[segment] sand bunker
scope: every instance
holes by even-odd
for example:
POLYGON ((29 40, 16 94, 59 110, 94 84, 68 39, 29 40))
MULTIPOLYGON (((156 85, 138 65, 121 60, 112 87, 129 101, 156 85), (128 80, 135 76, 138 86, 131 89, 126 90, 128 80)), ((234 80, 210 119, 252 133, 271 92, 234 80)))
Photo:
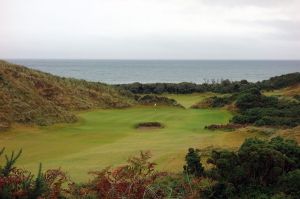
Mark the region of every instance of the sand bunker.
POLYGON ((164 125, 159 122, 141 122, 143 123, 139 123, 135 125, 135 128, 138 129, 144 130, 159 129, 164 128, 164 125))

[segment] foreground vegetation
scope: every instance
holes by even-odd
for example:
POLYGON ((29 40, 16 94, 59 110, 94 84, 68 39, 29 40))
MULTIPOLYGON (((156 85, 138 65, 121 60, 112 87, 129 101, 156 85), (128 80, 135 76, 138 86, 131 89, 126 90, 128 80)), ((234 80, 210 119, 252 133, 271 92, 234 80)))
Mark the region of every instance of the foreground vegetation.
MULTIPOLYGON (((167 172, 160 172, 155 169, 156 164, 150 161, 151 156, 149 152, 141 152, 139 156, 130 158, 125 165, 115 168, 106 168, 102 170, 96 170, 89 173, 92 177, 90 181, 86 183, 80 184, 74 182, 60 169, 52 169, 42 172, 41 165, 36 177, 29 172, 23 169, 17 168, 14 165, 21 153, 12 153, 11 156, 6 155, 6 161, 4 165, 0 167, 0 198, 102 198, 113 199, 126 198, 130 199, 153 198, 205 198, 209 199, 218 198, 271 198, 275 199, 284 198, 297 199, 300 193, 300 147, 294 140, 285 140, 280 137, 275 137, 269 141, 265 140, 252 139, 247 139, 236 152, 225 150, 212 151, 207 162, 213 166, 205 169, 200 161, 201 157, 200 151, 191 147, 185 157, 185 164, 182 172, 176 174, 167 172)), ((2 148, 0 155, 5 151, 2 148)))

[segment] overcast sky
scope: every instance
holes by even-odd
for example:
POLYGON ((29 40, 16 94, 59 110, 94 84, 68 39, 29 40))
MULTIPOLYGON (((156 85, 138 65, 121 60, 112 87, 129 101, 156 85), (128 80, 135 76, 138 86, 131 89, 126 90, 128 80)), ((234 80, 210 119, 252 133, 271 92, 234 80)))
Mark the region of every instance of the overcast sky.
POLYGON ((0 58, 82 58, 105 59, 300 59, 300 0, 0 0, 0 58))

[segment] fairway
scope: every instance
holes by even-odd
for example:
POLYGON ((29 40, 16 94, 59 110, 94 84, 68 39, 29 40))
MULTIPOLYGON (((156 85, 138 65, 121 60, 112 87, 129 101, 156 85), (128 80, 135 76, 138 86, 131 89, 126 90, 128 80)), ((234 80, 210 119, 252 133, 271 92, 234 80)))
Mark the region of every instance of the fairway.
POLYGON ((36 173, 39 162, 42 162, 44 168, 56 168, 61 167, 71 175, 72 179, 82 181, 88 179, 88 171, 104 168, 108 166, 115 166, 124 163, 129 156, 137 154, 141 150, 150 150, 153 155, 153 160, 157 163, 160 170, 175 171, 181 171, 184 163, 184 155, 189 147, 195 147, 202 148, 210 146, 219 147, 237 147, 244 139, 247 135, 238 133, 222 132, 205 130, 203 126, 218 123, 227 123, 231 116, 228 111, 219 109, 187 109, 164 107, 159 107, 155 109, 152 107, 135 107, 135 108, 107 110, 97 110, 79 113, 80 121, 75 124, 67 124, 48 127, 17 127, 0 135, 0 146, 6 147, 7 151, 23 149, 23 153, 18 162, 19 166, 26 168, 36 173), (162 129, 140 130, 134 128, 134 125, 140 122, 152 122, 155 121, 160 122, 166 126, 162 129))

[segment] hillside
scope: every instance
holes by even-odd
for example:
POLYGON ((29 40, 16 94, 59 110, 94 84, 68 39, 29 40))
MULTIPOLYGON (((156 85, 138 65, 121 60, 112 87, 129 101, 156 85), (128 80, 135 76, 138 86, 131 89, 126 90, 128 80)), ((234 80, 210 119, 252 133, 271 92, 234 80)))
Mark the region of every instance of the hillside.
POLYGON ((100 83, 89 82, 82 80, 78 80, 70 78, 64 78, 53 75, 6 62, 0 60, 0 130, 9 128, 12 123, 21 123, 43 125, 48 125, 63 122, 75 122, 78 118, 70 111, 78 110, 82 110, 94 108, 120 108, 130 106, 133 100, 132 96, 126 92, 118 90, 110 86, 100 83))

